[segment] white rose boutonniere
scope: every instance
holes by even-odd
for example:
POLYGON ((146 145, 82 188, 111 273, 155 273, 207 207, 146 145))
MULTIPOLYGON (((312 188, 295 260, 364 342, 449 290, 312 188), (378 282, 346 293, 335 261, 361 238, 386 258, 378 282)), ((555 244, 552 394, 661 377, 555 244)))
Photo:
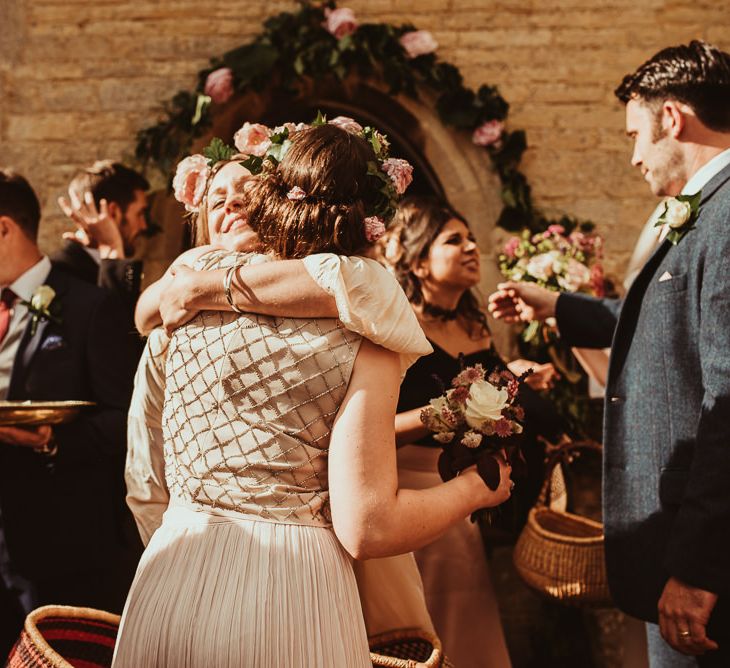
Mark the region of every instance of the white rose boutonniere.
POLYGON ((30 301, 22 300, 19 302, 26 307, 31 315, 31 336, 35 335, 39 321, 51 320, 59 324, 61 321, 56 312, 58 303, 54 301, 56 294, 52 287, 45 285, 41 285, 36 289, 31 297, 30 301))
POLYGON ((694 224, 697 219, 699 212, 699 206, 701 199, 701 191, 693 195, 680 195, 665 202, 665 207, 655 226, 660 226, 667 225, 669 229, 666 237, 673 245, 677 245, 684 235, 694 228, 694 224))

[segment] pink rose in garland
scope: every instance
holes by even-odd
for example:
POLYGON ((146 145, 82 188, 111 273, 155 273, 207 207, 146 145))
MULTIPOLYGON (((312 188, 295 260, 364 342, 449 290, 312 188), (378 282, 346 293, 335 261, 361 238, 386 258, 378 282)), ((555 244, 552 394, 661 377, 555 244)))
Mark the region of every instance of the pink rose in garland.
POLYGON ((352 134, 357 134, 362 133, 363 127, 353 119, 345 116, 338 116, 327 122, 336 126, 352 134))
POLYGON ((494 144, 500 140, 504 129, 504 126, 502 122, 498 120, 492 120, 486 122, 474 130, 472 137, 473 144, 486 147, 494 144))
POLYGON ((224 104, 230 99, 233 94, 233 72, 229 67, 220 68, 210 73, 207 78, 204 89, 204 93, 210 97, 215 104, 224 104))
POLYGON ((364 219, 365 236, 369 242, 373 243, 379 239, 385 234, 386 230, 384 222, 377 216, 371 216, 364 219))
POLYGON ((270 130, 267 126, 260 124, 252 124, 247 122, 234 134, 234 143, 238 151, 242 153, 259 157, 263 157, 271 146, 270 134, 270 130))
POLYGON ((346 8, 338 8, 333 10, 328 8, 325 11, 326 20, 324 24, 325 29, 336 38, 340 39, 355 32, 358 26, 358 23, 352 9, 346 8))
POLYGON ((382 169, 391 179, 395 187, 397 194, 402 195, 408 187, 412 181, 413 168, 406 160, 395 158, 389 158, 383 162, 382 169))
POLYGON ((204 155, 196 154, 184 159, 178 164, 173 182, 174 195, 177 200, 185 205, 187 211, 196 211, 200 205, 205 192, 207 180, 210 174, 210 169, 208 165, 208 160, 204 155))
POLYGON ((438 44, 429 31, 422 30, 405 32, 399 40, 401 45, 405 51, 407 58, 412 59, 422 55, 426 55, 432 53, 438 48, 438 44))

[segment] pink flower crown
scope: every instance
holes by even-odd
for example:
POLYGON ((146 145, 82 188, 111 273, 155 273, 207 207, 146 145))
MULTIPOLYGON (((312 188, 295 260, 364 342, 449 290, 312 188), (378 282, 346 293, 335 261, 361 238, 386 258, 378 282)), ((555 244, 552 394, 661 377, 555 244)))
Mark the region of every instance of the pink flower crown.
MULTIPOLYGON (((368 175, 378 178, 382 183, 380 200, 364 219, 365 235, 369 242, 376 242, 385 232, 385 222, 394 215, 398 200, 412 182, 413 168, 407 161, 389 156, 389 143, 386 137, 372 127, 363 127, 351 118, 339 116, 329 121, 319 113, 317 117, 311 124, 286 123, 273 129, 262 124, 246 122, 234 135, 235 150, 216 137, 201 154, 189 155, 178 164, 173 182, 174 197, 190 212, 198 212, 206 192, 215 164, 223 160, 230 160, 236 152, 249 156, 240 163, 254 175, 275 168, 287 153, 292 144, 291 137, 296 133, 307 128, 329 123, 364 139, 373 149, 378 163, 368 163, 368 175)), ((296 186, 287 191, 287 198, 294 202, 303 201, 308 195, 302 188, 296 186)))

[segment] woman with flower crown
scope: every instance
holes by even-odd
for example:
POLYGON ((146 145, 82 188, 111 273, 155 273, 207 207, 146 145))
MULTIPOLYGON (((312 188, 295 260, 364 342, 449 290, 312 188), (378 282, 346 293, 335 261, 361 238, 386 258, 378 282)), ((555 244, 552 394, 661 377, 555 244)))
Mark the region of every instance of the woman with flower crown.
MULTIPOLYGON (((428 490, 411 491, 397 488, 393 426, 402 359, 341 326, 337 319, 298 319, 205 312, 173 333, 167 363, 167 389, 164 415, 166 475, 172 500, 159 529, 155 532, 142 559, 125 608, 115 656, 114 666, 343 666, 358 668, 372 665, 350 558, 380 557, 405 552, 430 541, 477 508, 496 505, 509 498, 509 467, 502 462, 500 488, 491 492, 474 469, 428 490)), ((279 258, 308 258, 319 252, 362 253, 368 245, 366 218, 388 215, 391 197, 383 198, 383 181, 369 166, 382 162, 367 141, 329 124, 300 132, 280 164, 256 179, 247 194, 249 222, 265 248, 279 258)), ((409 307, 390 313, 402 329, 419 328, 409 307)))
MULTIPOLYGON (((184 279, 181 273, 185 264, 195 265, 199 270, 224 261, 225 250, 235 262, 247 262, 239 270, 250 290, 236 296, 241 306, 254 313, 267 299, 277 307, 279 316, 294 313, 311 317, 337 315, 344 326, 395 352, 412 355, 427 352, 420 333, 408 340, 399 329, 383 329, 381 315, 395 302, 404 300, 399 286, 377 261, 361 258, 323 254, 309 259, 309 268, 315 271, 316 280, 312 280, 301 259, 261 265, 266 256, 250 253, 258 247, 258 237, 245 221, 244 189, 252 174, 240 163, 249 156, 224 151, 211 161, 199 154, 184 159, 179 165, 174 180, 176 198, 193 214, 194 236, 201 245, 179 257, 165 277, 145 291, 138 305, 138 320, 148 339, 138 367, 129 414, 126 476, 127 502, 134 515, 145 546, 159 526, 170 499, 165 479, 162 428, 162 415, 165 387, 165 361, 169 339, 161 328, 148 329, 160 323, 159 307, 161 298, 176 300, 188 290, 182 301, 192 307, 202 288, 207 284, 205 271, 190 271, 184 279), (348 296, 366 285, 370 288, 370 299, 353 302, 348 296), (260 301, 245 302, 247 294, 258 293, 260 301)), ((410 627, 435 634, 425 602, 421 579, 412 553, 354 563, 354 568, 368 636, 410 627)), ((358 132, 363 128, 351 119, 339 117, 328 122, 358 132)), ((240 150, 251 150, 252 146, 239 142, 240 150)), ((221 297, 225 298, 221 280, 217 282, 221 297)), ((277 133, 266 128, 257 135, 277 133)))

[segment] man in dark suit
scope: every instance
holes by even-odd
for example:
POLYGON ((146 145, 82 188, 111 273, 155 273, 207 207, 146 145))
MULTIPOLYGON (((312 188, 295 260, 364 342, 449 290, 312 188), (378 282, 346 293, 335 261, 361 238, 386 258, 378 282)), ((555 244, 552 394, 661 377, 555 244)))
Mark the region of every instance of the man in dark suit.
POLYGON ((68 424, 30 428, 0 427, 0 507, 5 545, 0 545, 0 570, 6 589, 0 601, 8 602, 8 591, 26 611, 39 605, 55 603, 88 606, 120 613, 142 548, 124 499, 123 471, 126 446, 126 418, 135 363, 132 342, 125 330, 127 315, 116 296, 52 266, 48 258, 41 254, 36 243, 41 210, 31 186, 20 176, 0 170, 0 399, 23 400, 86 400, 96 403, 68 424), (52 317, 39 313, 38 307, 45 307, 52 317))
POLYGON ((625 79, 615 93, 626 105, 627 132, 634 142, 633 164, 639 168, 656 196, 698 195, 698 214, 679 199, 667 202, 665 238, 643 268, 622 302, 546 291, 533 283, 504 283, 490 298, 490 311, 510 321, 556 317, 562 339, 577 347, 612 347, 607 383, 604 426, 604 513, 608 580, 618 607, 646 621, 651 667, 730 666, 730 55, 699 41, 663 50, 625 79))
POLYGON ((50 258, 55 265, 80 279, 112 291, 120 296, 132 316, 139 295, 142 275, 142 262, 134 258, 136 241, 146 229, 147 192, 149 185, 145 178, 135 171, 119 163, 104 159, 77 173, 69 184, 69 199, 62 197, 58 200, 63 211, 77 226, 76 232, 64 233, 65 245, 50 258))

